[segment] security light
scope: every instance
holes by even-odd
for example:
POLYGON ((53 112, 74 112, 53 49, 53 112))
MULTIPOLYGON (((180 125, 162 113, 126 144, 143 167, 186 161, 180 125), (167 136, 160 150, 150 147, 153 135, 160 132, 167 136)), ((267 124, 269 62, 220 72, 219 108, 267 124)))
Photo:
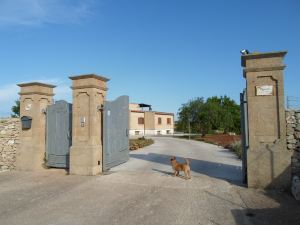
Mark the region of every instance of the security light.
POLYGON ((247 49, 244 49, 239 52, 243 55, 245 55, 249 54, 249 51, 247 49))

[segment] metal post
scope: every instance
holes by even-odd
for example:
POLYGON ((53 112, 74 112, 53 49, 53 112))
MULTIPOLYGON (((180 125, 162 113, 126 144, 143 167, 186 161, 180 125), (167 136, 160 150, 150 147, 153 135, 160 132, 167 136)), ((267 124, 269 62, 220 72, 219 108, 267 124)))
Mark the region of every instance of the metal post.
POLYGON ((190 123, 190 119, 188 119, 188 123, 189 135, 189 139, 190 141, 191 130, 190 123))
POLYGON ((144 114, 144 138, 146 138, 145 131, 145 111, 144 114))

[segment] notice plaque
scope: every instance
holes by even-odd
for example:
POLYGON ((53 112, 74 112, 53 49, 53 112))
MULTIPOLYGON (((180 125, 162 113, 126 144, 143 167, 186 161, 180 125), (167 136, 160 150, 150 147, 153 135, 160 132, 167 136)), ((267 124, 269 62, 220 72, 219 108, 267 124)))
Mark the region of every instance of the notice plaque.
POLYGON ((256 86, 256 96, 272 96, 273 94, 273 86, 271 85, 264 85, 262 86, 256 86))

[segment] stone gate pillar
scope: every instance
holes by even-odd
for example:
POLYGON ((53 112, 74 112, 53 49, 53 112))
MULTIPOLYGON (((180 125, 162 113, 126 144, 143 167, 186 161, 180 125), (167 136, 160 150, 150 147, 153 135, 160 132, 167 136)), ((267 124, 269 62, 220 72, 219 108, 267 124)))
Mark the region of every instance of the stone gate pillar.
POLYGON ((75 76, 69 77, 72 81, 73 96, 72 137, 72 145, 70 149, 70 174, 87 175, 95 175, 102 172, 102 108, 104 100, 106 96, 106 82, 110 79, 93 74, 75 76))
MULTIPOLYGON (((16 169, 21 170, 28 170, 32 171, 44 169, 43 168, 45 154, 45 150, 46 122, 46 115, 45 115, 47 106, 53 103, 53 88, 56 86, 35 82, 32 83, 28 83, 18 84, 19 87, 21 87, 20 96, 20 111, 21 125, 20 140, 20 144, 17 150, 16 161, 16 169), (22 118, 29 119, 28 123, 32 122, 30 127, 22 127, 22 118)), ((26 126, 29 124, 25 124, 26 126)))
POLYGON ((249 126, 249 148, 247 154, 247 164, 248 186, 255 188, 287 188, 290 183, 290 173, 291 157, 290 153, 287 149, 286 142, 286 131, 285 112, 284 95, 283 72, 284 68, 283 59, 287 52, 281 51, 282 52, 259 53, 244 55, 241 58, 244 69, 243 73, 247 83, 248 120, 249 126))

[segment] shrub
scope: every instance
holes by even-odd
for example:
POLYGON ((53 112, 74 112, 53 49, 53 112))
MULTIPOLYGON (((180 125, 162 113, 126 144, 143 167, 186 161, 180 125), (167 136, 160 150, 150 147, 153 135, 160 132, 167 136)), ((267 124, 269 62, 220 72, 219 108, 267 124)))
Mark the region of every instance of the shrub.
POLYGON ((242 157, 242 148, 241 141, 236 141, 232 143, 227 147, 234 152, 235 152, 239 159, 243 158, 242 157))
POLYGON ((154 143, 155 142, 151 139, 147 139, 144 137, 140 137, 142 138, 135 139, 131 139, 129 142, 130 146, 130 150, 137 150, 137 149, 145 147, 150 145, 154 143))

